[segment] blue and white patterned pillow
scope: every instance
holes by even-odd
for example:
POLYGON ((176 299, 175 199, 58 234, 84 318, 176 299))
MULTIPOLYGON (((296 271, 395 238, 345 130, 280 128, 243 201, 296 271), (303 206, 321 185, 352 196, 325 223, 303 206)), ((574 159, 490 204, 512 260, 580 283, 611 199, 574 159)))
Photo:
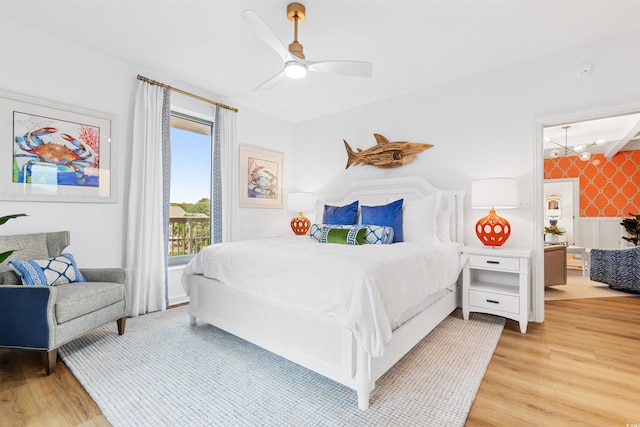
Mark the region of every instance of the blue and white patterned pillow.
POLYGON ((39 260, 30 260, 22 261, 14 260, 9 262, 10 267, 20 278, 23 284, 29 286, 51 286, 76 282, 85 282, 86 280, 82 274, 78 269, 74 257, 70 254, 62 254, 56 257, 39 260))
POLYGON ((367 231, 364 238, 364 242, 368 244, 389 244, 393 243, 394 231, 392 227, 375 225, 365 225, 367 231))
POLYGON ((394 231, 392 227, 375 225, 343 225, 321 224, 313 224, 310 229, 310 237, 320 242, 323 240, 323 231, 325 228, 342 229, 354 228, 358 229, 362 228, 366 228, 367 230, 365 234, 363 243, 370 244, 389 244, 393 243, 394 231))
POLYGON ((337 224, 312 224, 310 228, 309 235, 312 238, 320 242, 322 238, 322 233, 324 228, 347 229, 355 226, 351 225, 337 224))

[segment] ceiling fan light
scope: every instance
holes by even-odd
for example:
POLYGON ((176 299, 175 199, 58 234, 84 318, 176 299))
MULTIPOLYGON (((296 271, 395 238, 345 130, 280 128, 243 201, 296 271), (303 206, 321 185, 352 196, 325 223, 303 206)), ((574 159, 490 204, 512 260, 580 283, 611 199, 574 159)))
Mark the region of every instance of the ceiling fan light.
POLYGON ((586 145, 584 144, 578 144, 573 147, 573 150, 578 153, 582 153, 586 148, 586 145))
POLYGON ((294 79, 301 79, 305 77, 307 73, 307 67, 303 64, 295 62, 288 62, 285 66, 284 71, 285 75, 289 78, 294 79))
POLYGON ((585 152, 581 153, 580 156, 579 156, 581 160, 586 161, 590 159, 591 155, 589 152, 585 152))
POLYGON ((550 151, 550 157, 555 158, 559 157, 560 155, 560 154, 559 150, 555 149, 554 149, 550 151))

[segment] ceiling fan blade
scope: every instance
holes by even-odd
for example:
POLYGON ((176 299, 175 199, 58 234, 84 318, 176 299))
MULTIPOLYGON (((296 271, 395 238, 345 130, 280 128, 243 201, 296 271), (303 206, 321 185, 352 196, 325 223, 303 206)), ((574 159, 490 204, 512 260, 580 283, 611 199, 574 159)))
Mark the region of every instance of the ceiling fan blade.
POLYGON ((284 69, 284 67, 280 72, 270 78, 258 86, 252 91, 255 92, 261 89, 267 89, 272 87, 285 78, 284 69))
POLYGON ((288 50, 267 24, 265 22, 256 12, 250 9, 246 9, 240 13, 247 24, 254 32, 254 33, 279 54, 284 61, 288 56, 288 50))
POLYGON ((373 69, 373 64, 369 62, 359 61, 337 60, 330 60, 326 61, 305 61, 311 70, 319 72, 345 75, 357 77, 363 77, 368 78, 372 77, 373 69))

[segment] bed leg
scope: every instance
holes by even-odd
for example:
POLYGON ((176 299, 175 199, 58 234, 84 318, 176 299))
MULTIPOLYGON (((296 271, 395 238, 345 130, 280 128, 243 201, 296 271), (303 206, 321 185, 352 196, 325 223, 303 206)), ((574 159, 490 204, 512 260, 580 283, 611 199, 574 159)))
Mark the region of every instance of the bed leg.
POLYGON ((357 353, 356 357, 357 362, 356 369, 356 389, 358 400, 358 408, 361 410, 367 410, 369 407, 369 402, 370 392, 372 389, 370 375, 370 360, 368 355, 360 345, 357 345, 357 353))
POLYGON ((196 325, 196 316, 189 315, 190 321, 190 325, 196 325))
POLYGON ((358 400, 358 407, 359 409, 364 411, 368 409, 369 408, 369 404, 370 392, 366 391, 359 391, 357 392, 358 400))

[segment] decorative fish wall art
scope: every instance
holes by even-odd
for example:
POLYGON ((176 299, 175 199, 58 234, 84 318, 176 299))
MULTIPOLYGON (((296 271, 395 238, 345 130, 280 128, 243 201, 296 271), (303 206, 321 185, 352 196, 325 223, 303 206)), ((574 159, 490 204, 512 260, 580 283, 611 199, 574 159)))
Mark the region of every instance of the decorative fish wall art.
POLYGON ((358 148, 354 152, 345 139, 344 142, 348 157, 346 169, 353 165, 359 164, 376 166, 383 169, 399 167, 415 160, 418 154, 434 146, 430 144, 417 143, 400 141, 392 142, 388 141, 383 135, 373 133, 378 144, 364 151, 358 148))

